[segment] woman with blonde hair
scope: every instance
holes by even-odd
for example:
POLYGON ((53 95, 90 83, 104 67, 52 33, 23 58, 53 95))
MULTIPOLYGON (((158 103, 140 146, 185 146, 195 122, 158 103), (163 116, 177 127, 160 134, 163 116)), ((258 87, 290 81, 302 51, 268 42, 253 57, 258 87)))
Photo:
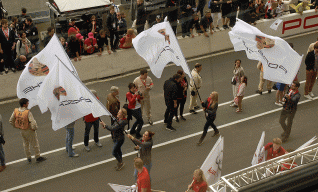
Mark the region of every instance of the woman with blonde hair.
POLYGON ((214 129, 214 133, 212 136, 212 137, 220 135, 219 134, 219 132, 215 124, 214 123, 215 117, 216 119, 216 114, 218 107, 218 93, 214 91, 215 92, 212 92, 205 102, 202 102, 202 106, 204 111, 206 114, 206 119, 207 121, 204 127, 204 130, 202 135, 198 143, 197 143, 199 146, 202 145, 204 139, 207 133, 209 126, 210 126, 214 129))
POLYGON ((126 36, 123 37, 120 41, 120 48, 127 49, 127 48, 131 48, 133 46, 132 41, 132 39, 136 37, 136 36, 133 29, 131 29, 131 28, 127 30, 127 32, 126 36))
POLYGON ((191 183, 188 187, 188 190, 186 191, 190 192, 188 191, 199 192, 206 192, 207 190, 207 184, 206 179, 202 170, 200 169, 196 169, 193 174, 193 180, 192 185, 191 183))

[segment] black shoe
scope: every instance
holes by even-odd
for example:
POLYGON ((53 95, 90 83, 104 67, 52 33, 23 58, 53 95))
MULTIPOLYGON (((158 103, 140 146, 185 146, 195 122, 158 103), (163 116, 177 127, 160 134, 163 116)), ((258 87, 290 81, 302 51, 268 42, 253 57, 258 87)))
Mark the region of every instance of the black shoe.
POLYGON ((116 171, 119 171, 124 167, 125 163, 121 162, 123 163, 118 164, 117 168, 116 166, 116 171))
POLYGON ((271 90, 268 90, 268 93, 271 93, 271 90))
POLYGON ((153 122, 150 118, 148 122, 150 125, 153 125, 153 122))
POLYGON ((201 136, 201 137, 198 143, 196 144, 199 146, 203 144, 203 139, 204 141, 205 136, 201 136))
POLYGON ((220 135, 219 131, 215 132, 214 133, 211 137, 219 136, 220 135))
POLYGON ((219 27, 216 27, 216 29, 220 30, 219 27))
POLYGON ((40 157, 36 159, 36 161, 37 163, 42 162, 48 159, 45 157, 40 157))
POLYGON ((262 95, 262 91, 258 90, 255 92, 258 93, 261 95, 262 95))
POLYGON ((115 48, 114 48, 110 50, 114 51, 112 52, 117 52, 115 48))
POLYGON ((177 116, 176 118, 176 122, 179 122, 179 120, 177 116))
POLYGON ((195 106, 194 109, 196 110, 200 108, 199 106, 195 106))
POLYGON ((166 120, 165 122, 164 120, 164 124, 167 124, 166 120))
POLYGON ((29 158, 27 159, 30 164, 32 161, 32 160, 33 159, 29 158))
POLYGON ((186 121, 186 119, 182 116, 180 116, 180 119, 186 121))
POLYGON ((193 114, 197 114, 197 112, 193 110, 188 111, 193 114))
POLYGON ((5 69, 5 73, 7 74, 8 73, 8 69, 6 67, 5 69))
POLYGON ((176 129, 172 127, 166 127, 166 129, 173 132, 177 130, 176 129))

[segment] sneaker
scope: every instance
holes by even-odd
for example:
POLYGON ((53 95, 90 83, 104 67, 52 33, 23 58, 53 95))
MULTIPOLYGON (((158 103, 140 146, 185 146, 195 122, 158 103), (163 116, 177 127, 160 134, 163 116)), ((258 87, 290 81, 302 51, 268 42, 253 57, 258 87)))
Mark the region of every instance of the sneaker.
POLYGON ((193 110, 188 111, 193 114, 197 114, 197 112, 193 110))
POLYGON ((91 149, 87 146, 84 146, 84 148, 88 153, 90 150, 91 149))
POLYGON ((2 172, 6 167, 6 165, 2 165, 4 166, 0 166, 0 172, 2 172))
POLYGON ((234 103, 229 106, 233 107, 237 107, 239 106, 234 103))
POLYGON ((268 90, 268 93, 271 93, 271 90, 268 90))
POLYGON ((180 116, 180 119, 186 121, 186 119, 182 116, 180 116))
POLYGON ((7 75, 8 71, 8 68, 5 68, 5 72, 7 75))
POLYGON ((102 147, 102 144, 99 142, 95 142, 95 143, 98 147, 102 147))
POLYGON ((149 118, 148 123, 151 125, 153 125, 153 121, 150 119, 149 118))
POLYGON ((166 127, 166 129, 173 132, 177 130, 176 129, 172 127, 166 127))
POLYGON ((175 117, 177 123, 178 121, 179 123, 179 121, 178 117, 175 117))
POLYGON ((262 95, 262 91, 258 90, 255 92, 258 93, 261 95, 262 95))
POLYGON ((199 146, 201 146, 202 145, 204 141, 202 140, 198 140, 200 141, 196 144, 199 146))
POLYGON ((200 108, 199 106, 195 106, 194 109, 196 110, 200 108))
POLYGON ((275 105, 282 106, 284 106, 280 103, 275 102, 275 105))
POLYGON ((312 97, 314 97, 314 94, 311 92, 308 94, 312 97))
POLYGON ((313 98, 309 95, 304 95, 304 97, 308 99, 312 99, 313 98))
POLYGON ((11 68, 11 69, 15 74, 16 70, 15 68, 11 68))
POLYGON ((32 159, 31 158, 27 158, 27 160, 30 164, 32 161, 32 159))
POLYGON ((220 30, 220 28, 218 27, 215 28, 218 30, 220 30))
POLYGON ((72 156, 68 156, 71 157, 79 157, 79 154, 73 154, 72 156))
POLYGON ((36 159, 36 161, 37 163, 42 162, 48 159, 45 157, 40 157, 36 159))
POLYGON ((114 52, 117 52, 116 49, 110 49, 114 52))
POLYGON ((116 171, 119 171, 124 167, 125 163, 121 162, 123 163, 121 163, 117 166, 116 171))
POLYGON ((219 136, 220 135, 219 131, 215 132, 214 133, 211 137, 219 136))

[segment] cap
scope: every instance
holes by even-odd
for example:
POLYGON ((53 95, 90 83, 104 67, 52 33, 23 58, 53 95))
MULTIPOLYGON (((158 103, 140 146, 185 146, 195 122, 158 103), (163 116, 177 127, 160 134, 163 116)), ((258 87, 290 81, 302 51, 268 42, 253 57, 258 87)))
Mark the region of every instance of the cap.
POLYGON ((94 38, 94 34, 91 32, 89 33, 88 34, 88 38, 94 38))
POLYGON ((76 38, 80 40, 84 38, 83 37, 80 33, 77 33, 76 36, 76 38))

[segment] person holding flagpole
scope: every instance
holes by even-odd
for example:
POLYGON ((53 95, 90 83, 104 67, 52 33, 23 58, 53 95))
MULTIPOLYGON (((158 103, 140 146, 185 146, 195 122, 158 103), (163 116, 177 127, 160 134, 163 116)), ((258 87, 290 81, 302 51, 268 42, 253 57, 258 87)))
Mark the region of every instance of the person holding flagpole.
POLYGON ((208 188, 207 184, 206 179, 202 170, 200 169, 196 169, 193 174, 193 179, 192 183, 188 186, 188 190, 185 192, 206 192, 207 190, 207 186, 208 188))
POLYGON ((198 143, 196 144, 199 145, 199 146, 203 144, 203 141, 206 136, 209 126, 210 126, 214 129, 214 133, 212 136, 212 137, 220 135, 219 134, 219 132, 215 124, 214 123, 216 117, 216 113, 218 108, 218 93, 214 91, 215 92, 212 92, 205 102, 202 102, 202 106, 205 113, 207 113, 206 118, 206 124, 205 124, 203 133, 198 143))
POLYGON ((201 87, 202 83, 202 80, 200 74, 201 69, 202 71, 202 66, 200 63, 196 63, 194 68, 191 73, 192 78, 190 80, 190 92, 191 94, 190 99, 189 112, 193 114, 194 114, 198 113, 194 110, 199 109, 199 107, 197 103, 198 92, 201 87))

